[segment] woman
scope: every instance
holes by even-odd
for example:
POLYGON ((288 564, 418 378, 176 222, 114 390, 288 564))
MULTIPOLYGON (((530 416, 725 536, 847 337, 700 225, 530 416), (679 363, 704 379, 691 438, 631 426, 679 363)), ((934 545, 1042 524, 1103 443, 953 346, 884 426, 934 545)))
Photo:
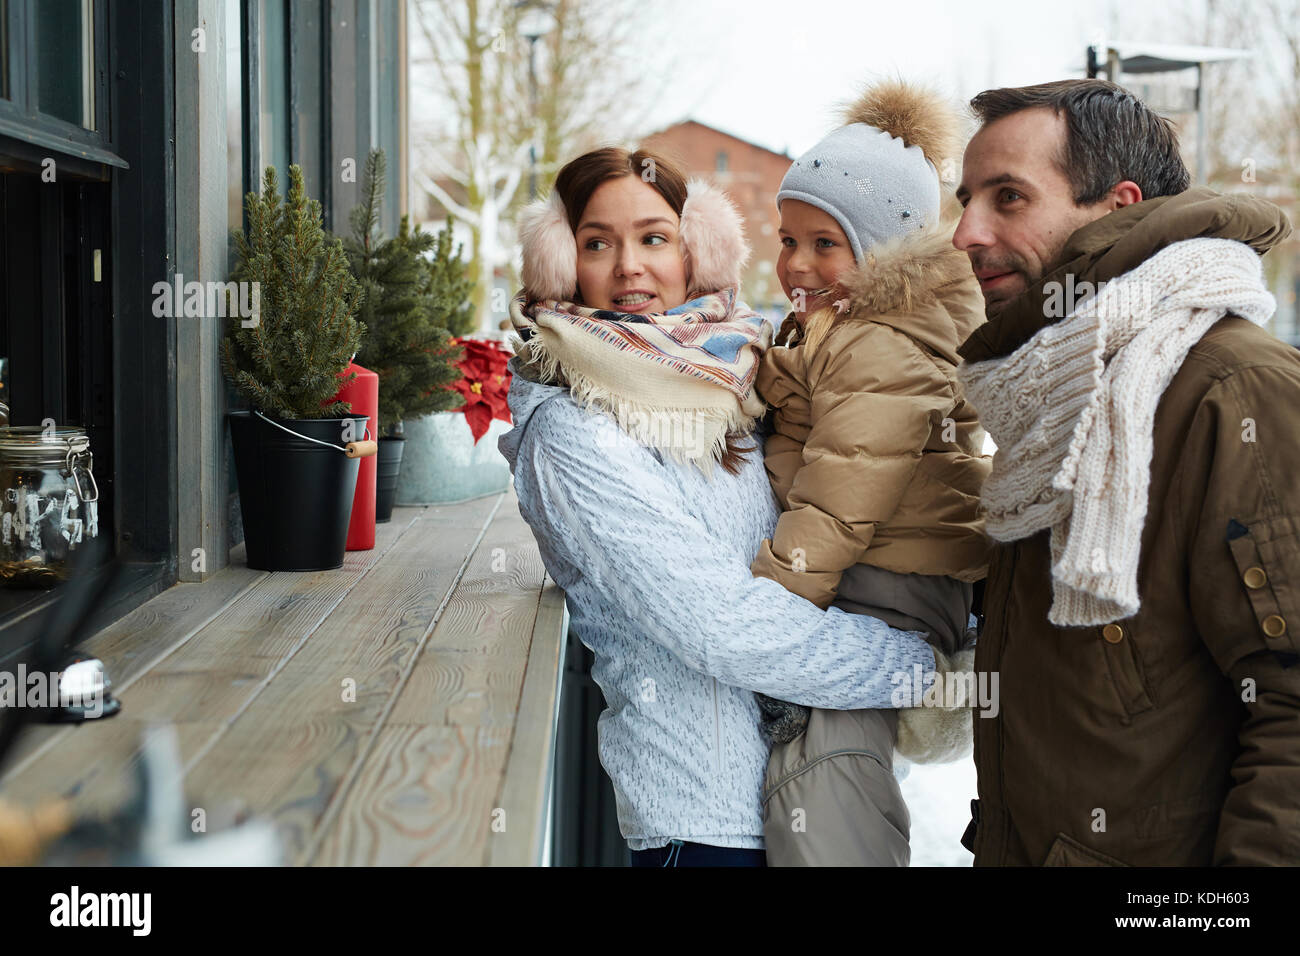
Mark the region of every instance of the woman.
MULTIPOLYGON (((763 408, 752 389, 758 357, 773 339, 771 325, 738 302, 739 272, 748 254, 738 216, 724 196, 701 182, 689 184, 666 158, 647 152, 607 148, 579 156, 560 171, 551 198, 528 209, 522 225, 524 291, 512 305, 512 323, 520 335, 509 401, 515 426, 499 443, 511 466, 522 514, 532 528, 548 573, 565 591, 573 630, 594 653, 593 676, 609 705, 599 719, 599 756, 615 787, 620 826, 635 865, 764 865, 760 796, 769 750, 752 690, 824 709, 888 708, 900 675, 934 674, 936 655, 920 636, 833 608, 825 612, 773 581, 750 574, 750 563, 780 515, 752 429, 763 408)), ((896 792, 891 754, 865 755, 873 785, 896 792)), ((906 810, 886 824, 907 835, 906 810)), ((793 820, 792 827, 816 827, 817 821, 793 820)), ((876 804, 904 807, 900 798, 876 804)))

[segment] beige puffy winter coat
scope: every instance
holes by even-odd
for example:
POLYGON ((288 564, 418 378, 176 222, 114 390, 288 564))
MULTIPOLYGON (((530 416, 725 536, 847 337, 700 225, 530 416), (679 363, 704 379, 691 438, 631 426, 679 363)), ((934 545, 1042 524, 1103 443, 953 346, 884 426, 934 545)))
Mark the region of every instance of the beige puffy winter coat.
POLYGON ((751 569, 826 609, 836 598, 843 572, 859 562, 899 573, 947 575, 968 583, 984 578, 989 560, 978 496, 991 462, 982 455, 983 432, 957 381, 957 348, 984 319, 983 301, 966 255, 951 246, 952 222, 881 244, 838 282, 848 294, 849 310, 840 316, 827 309, 810 317, 807 330, 788 317, 776 341, 761 362, 755 387, 772 409, 773 432, 765 442, 765 463, 783 510, 772 539, 764 543, 751 569))

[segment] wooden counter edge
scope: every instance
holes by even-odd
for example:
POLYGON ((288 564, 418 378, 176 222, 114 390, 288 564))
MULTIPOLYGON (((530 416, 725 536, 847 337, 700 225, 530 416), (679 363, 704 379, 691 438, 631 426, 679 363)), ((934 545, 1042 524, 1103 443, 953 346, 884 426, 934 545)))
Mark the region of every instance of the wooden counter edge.
POLYGON ((554 765, 559 699, 562 677, 562 656, 569 627, 564 592, 547 575, 541 591, 515 723, 498 806, 505 811, 505 831, 491 833, 487 861, 490 866, 541 866, 548 813, 548 802, 554 765))

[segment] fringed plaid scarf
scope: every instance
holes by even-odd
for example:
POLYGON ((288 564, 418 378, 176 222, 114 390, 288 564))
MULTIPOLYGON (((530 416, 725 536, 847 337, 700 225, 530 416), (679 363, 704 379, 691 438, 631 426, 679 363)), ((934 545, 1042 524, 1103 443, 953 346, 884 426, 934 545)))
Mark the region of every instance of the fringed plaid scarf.
POLYGON ((664 452, 678 462, 696 464, 707 476, 724 453, 727 433, 749 433, 765 407, 752 388, 761 355, 773 340, 772 323, 740 303, 735 288, 698 297, 664 313, 645 315, 591 308, 552 300, 528 302, 522 293, 511 303, 511 321, 520 338, 513 343, 522 364, 535 363, 541 381, 566 385, 581 405, 607 413, 636 441, 664 452))

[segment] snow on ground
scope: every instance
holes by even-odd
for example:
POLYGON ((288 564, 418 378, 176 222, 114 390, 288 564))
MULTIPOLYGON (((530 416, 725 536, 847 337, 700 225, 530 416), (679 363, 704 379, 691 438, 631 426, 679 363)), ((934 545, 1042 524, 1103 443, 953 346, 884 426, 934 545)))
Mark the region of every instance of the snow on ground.
POLYGON ((970 820, 970 801, 976 797, 976 773, 973 758, 967 758, 951 764, 931 765, 911 765, 908 777, 899 783, 911 817, 911 866, 972 866, 973 856, 959 842, 970 820))

